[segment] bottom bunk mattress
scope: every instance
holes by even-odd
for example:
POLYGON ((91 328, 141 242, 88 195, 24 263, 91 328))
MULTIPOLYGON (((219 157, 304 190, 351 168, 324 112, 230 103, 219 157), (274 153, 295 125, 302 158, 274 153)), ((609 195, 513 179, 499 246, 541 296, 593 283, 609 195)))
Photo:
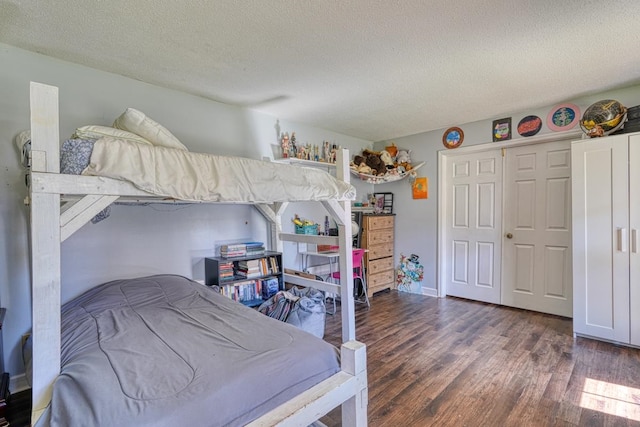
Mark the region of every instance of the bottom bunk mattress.
POLYGON ((51 403, 37 426, 125 426, 171 426, 182 425, 205 426, 243 425, 339 371, 339 355, 337 349, 319 338, 232 301, 211 289, 183 277, 171 275, 159 275, 137 279, 112 281, 94 288, 64 305, 62 311, 61 373, 54 383, 51 403))

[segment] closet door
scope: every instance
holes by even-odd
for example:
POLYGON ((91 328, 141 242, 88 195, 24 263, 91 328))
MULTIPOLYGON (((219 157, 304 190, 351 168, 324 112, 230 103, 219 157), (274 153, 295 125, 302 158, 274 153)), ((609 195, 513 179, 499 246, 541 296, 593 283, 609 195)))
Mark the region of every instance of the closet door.
POLYGON ((445 166, 447 183, 450 187, 445 190, 446 199, 445 243, 444 254, 446 261, 443 271, 446 294, 469 299, 499 304, 500 300, 501 267, 500 263, 501 245, 502 174, 502 160, 500 150, 491 150, 486 152, 452 156, 445 166))
POLYGON ((574 333, 625 343, 629 342, 629 197, 628 135, 579 141, 572 144, 572 200, 573 240, 574 333))
POLYGON ((571 201, 570 184, 571 180, 570 141, 556 141, 545 143, 506 148, 504 188, 505 201, 503 235, 502 304, 510 306, 563 316, 572 317, 571 201))
POLYGON ((629 200, 631 240, 630 245, 630 293, 629 298, 630 320, 630 344, 640 347, 640 135, 634 135, 629 137, 629 192, 630 196, 629 200))

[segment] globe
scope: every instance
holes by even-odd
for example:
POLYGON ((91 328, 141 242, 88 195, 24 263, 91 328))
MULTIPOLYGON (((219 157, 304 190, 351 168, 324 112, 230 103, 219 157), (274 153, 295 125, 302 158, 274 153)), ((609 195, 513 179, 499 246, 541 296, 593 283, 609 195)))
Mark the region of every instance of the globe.
POLYGON ((626 108, 618 101, 609 99, 605 99, 597 102, 591 105, 586 109, 580 122, 580 126, 585 133, 590 137, 604 136, 618 129, 624 123, 626 116, 626 108))

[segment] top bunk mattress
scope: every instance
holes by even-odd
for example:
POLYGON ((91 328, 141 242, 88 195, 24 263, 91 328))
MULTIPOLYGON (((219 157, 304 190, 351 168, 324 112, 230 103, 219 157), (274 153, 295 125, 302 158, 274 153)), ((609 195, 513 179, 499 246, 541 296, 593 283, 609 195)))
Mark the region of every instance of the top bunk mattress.
POLYGON ((134 425, 145 426, 208 425, 212 426, 243 425, 341 370, 337 349, 319 338, 225 298, 211 289, 179 276, 159 275, 138 279, 113 281, 99 286, 64 305, 62 310, 61 373, 54 383, 51 403, 37 426, 63 426, 134 425))
POLYGON ((188 201, 254 203, 265 203, 295 201, 339 200, 355 200, 355 187, 319 169, 309 168, 245 158, 196 153, 171 148, 136 143, 111 137, 105 137, 95 140, 72 139, 63 142, 61 156, 62 172, 106 177, 130 182, 136 187, 154 195, 188 201))

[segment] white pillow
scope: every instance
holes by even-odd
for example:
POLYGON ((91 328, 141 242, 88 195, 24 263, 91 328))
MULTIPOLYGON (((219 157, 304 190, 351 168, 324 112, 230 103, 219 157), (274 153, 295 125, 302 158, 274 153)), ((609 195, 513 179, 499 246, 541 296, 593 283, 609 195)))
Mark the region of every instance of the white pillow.
POLYGON ((77 128, 75 132, 72 136, 72 138, 87 139, 99 139, 107 136, 148 145, 152 145, 151 142, 136 134, 128 131, 105 126, 95 125, 90 125, 77 128))
POLYGON ((160 146, 188 151, 188 150, 170 131, 158 123, 148 117, 142 112, 132 108, 127 108, 125 112, 114 121, 113 127, 135 133, 151 142, 153 145, 160 146))

